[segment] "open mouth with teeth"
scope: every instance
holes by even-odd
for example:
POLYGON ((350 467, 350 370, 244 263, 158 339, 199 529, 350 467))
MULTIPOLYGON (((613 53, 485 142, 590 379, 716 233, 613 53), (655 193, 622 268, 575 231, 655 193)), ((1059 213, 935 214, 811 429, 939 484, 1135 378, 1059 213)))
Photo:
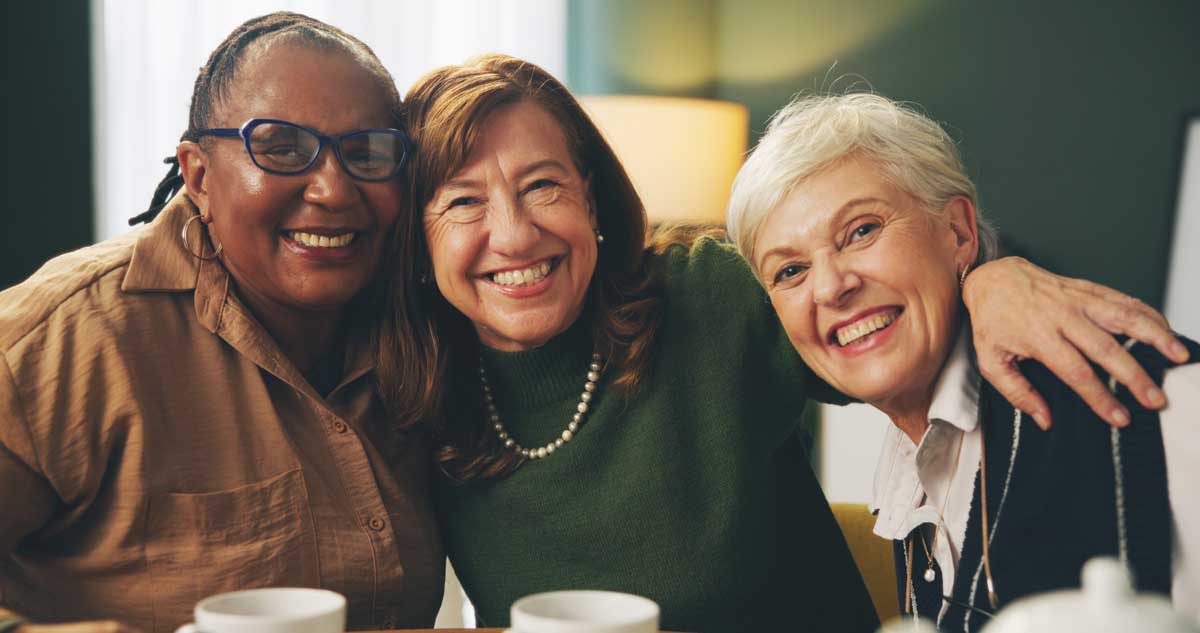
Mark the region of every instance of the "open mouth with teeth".
POLYGON ((865 342, 871 336, 888 328, 893 324, 903 311, 900 307, 884 311, 876 312, 845 326, 835 329, 830 336, 830 343, 842 347, 846 347, 858 343, 865 342))
POLYGON ((321 235, 299 231, 284 231, 282 235, 302 246, 313 248, 343 248, 348 246, 354 241, 356 233, 352 231, 336 235, 321 235))
POLYGON ((555 267, 558 260, 554 257, 523 268, 500 271, 486 274, 488 279, 499 286, 508 287, 522 287, 531 286, 540 282, 546 278, 555 267))

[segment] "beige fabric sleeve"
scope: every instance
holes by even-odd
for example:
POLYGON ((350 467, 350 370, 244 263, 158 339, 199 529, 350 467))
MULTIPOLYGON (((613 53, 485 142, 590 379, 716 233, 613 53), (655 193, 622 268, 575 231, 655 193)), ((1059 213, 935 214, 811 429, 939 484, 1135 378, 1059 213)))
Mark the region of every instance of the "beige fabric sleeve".
MULTIPOLYGON (((29 435, 26 421, 7 362, 0 357, 0 509, 0 558, 9 555, 21 540, 46 522, 57 503, 55 494, 48 482, 41 474, 40 461, 29 435)), ((4 587, 0 584, 0 606, 5 604, 4 587)))

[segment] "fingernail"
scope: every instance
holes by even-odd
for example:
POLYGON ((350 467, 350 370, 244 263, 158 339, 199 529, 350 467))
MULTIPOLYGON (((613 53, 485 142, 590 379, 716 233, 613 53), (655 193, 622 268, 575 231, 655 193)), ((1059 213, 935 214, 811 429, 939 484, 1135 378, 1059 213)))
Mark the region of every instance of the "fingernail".
POLYGON ((1044 414, 1040 412, 1035 412, 1031 414, 1038 426, 1044 430, 1048 429, 1049 427, 1044 414))
POLYGON ((1189 356, 1188 350, 1182 343, 1175 341, 1170 346, 1170 350, 1174 358, 1179 362, 1183 362, 1187 360, 1189 356))
POLYGON ((1122 408, 1116 408, 1111 415, 1112 422, 1121 427, 1126 427, 1129 423, 1129 414, 1122 408))
POLYGON ((1147 398, 1154 407, 1161 407, 1166 404, 1166 398, 1164 393, 1160 389, 1151 387, 1147 392, 1147 398))

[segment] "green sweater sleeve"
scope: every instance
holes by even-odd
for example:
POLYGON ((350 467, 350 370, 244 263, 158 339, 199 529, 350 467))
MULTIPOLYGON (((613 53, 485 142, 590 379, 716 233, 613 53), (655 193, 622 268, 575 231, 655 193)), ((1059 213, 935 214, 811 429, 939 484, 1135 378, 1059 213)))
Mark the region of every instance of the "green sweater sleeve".
MULTIPOLYGON (((779 393, 792 393, 825 403, 844 404, 852 401, 812 373, 798 355, 788 338, 765 291, 745 261, 730 244, 705 236, 689 246, 679 244, 670 246, 656 262, 667 283, 667 297, 672 314, 699 315, 704 317, 704 336, 698 339, 723 350, 723 356, 732 360, 740 358, 756 366, 746 368, 754 373, 763 375, 779 393), (743 331, 745 336, 731 335, 743 331)), ((801 408, 805 404, 802 398, 792 403, 801 408)))

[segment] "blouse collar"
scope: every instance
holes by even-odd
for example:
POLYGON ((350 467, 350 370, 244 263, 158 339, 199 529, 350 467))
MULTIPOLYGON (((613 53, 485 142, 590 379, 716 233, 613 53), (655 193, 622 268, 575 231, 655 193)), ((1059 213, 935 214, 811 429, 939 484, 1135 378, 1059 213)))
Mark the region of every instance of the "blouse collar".
MULTIPOLYGON (((869 505, 871 512, 878 515, 876 531, 907 533, 908 521, 903 518, 926 495, 921 483, 923 479, 942 479, 942 475, 930 477, 930 473, 935 470, 950 479, 952 467, 944 462, 954 462, 953 452, 958 447, 960 434, 970 434, 978 428, 978 414, 980 375, 973 359, 969 325, 961 329, 954 347, 937 379, 929 414, 929 427, 918 446, 892 423, 887 425, 875 473, 873 492, 869 505)), ((973 464, 962 464, 960 459, 959 468, 974 468, 973 464)))
MULTIPOLYGON (((187 251, 180 236, 184 226, 198 211, 185 192, 177 193, 148 226, 138 231, 131 259, 122 284, 125 293, 194 292, 193 301, 198 322, 207 330, 221 337, 258 365, 301 391, 314 393, 307 381, 284 355, 275 341, 237 297, 230 275, 218 259, 200 260, 187 251)), ((357 327, 348 332, 341 385, 351 382, 375 369, 375 359, 371 342, 371 332, 357 327)), ((187 227, 197 236, 200 232, 194 227, 187 227)))

